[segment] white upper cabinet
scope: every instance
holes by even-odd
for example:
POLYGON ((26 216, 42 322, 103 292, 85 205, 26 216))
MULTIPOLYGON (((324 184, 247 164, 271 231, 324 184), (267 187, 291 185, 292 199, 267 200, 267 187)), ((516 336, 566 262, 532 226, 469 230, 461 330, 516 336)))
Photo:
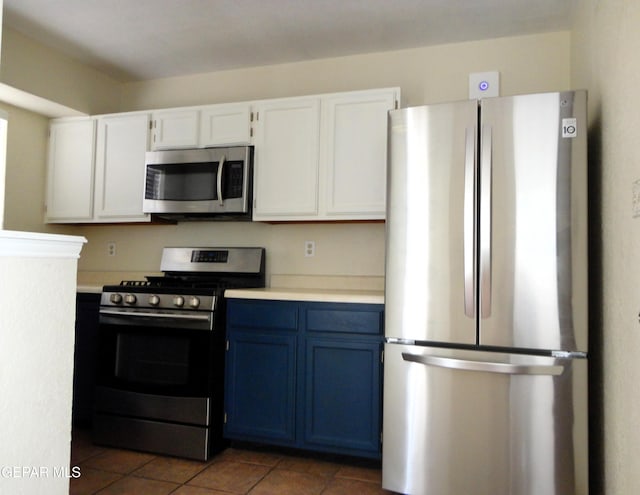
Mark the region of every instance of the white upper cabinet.
POLYGON ((149 114, 115 114, 96 118, 78 119, 61 119, 52 121, 50 125, 46 223, 94 223, 149 222, 151 217, 142 213, 145 155, 149 138, 149 114))
POLYGON ((139 114, 126 114, 107 116, 99 118, 96 151, 95 208, 96 221, 149 221, 151 216, 143 214, 142 209, 145 174, 145 154, 148 148, 148 140, 150 116, 145 113, 139 114))
POLYGON ((256 103, 255 108, 256 116, 254 132, 254 220, 301 220, 317 218, 318 212, 318 176, 320 133, 320 98, 292 98, 279 100, 270 100, 256 103))
POLYGON ((165 110, 154 112, 152 116, 152 140, 151 147, 155 150, 166 149, 189 148, 197 147, 199 138, 199 111, 196 109, 175 109, 173 110, 165 110))
POLYGON ((200 134, 199 145, 204 147, 234 145, 246 145, 251 143, 251 106, 247 103, 232 104, 221 104, 204 107, 200 112, 200 134))
POLYGON ((49 140, 46 211, 45 222, 86 222, 92 220, 93 214, 95 120, 91 118, 63 119, 51 123, 49 140))
POLYGON ((323 102, 323 128, 324 144, 321 150, 321 161, 325 179, 324 196, 326 200, 325 211, 327 217, 347 219, 385 219, 386 200, 387 136, 387 115, 389 110, 394 109, 399 97, 398 90, 378 90, 328 96, 323 102))
POLYGON ((251 124, 250 119, 251 107, 249 103, 224 104, 155 111, 152 116, 152 139, 151 148, 155 150, 220 146, 249 144, 251 140, 251 124))
POLYGON ((273 100, 257 103, 254 140, 255 149, 254 220, 262 221, 349 220, 383 220, 385 216, 387 145, 387 112, 397 107, 400 96, 399 88, 385 89, 321 95, 316 97, 273 100))
POLYGON ((154 150, 254 144, 254 190, 253 219, 257 221, 322 221, 385 220, 387 149, 387 115, 389 110, 399 107, 400 88, 381 89, 309 96, 106 115, 90 118, 57 119, 52 121, 49 154, 46 221, 54 223, 147 222, 152 219, 141 212, 144 192, 145 152, 150 148, 154 150))

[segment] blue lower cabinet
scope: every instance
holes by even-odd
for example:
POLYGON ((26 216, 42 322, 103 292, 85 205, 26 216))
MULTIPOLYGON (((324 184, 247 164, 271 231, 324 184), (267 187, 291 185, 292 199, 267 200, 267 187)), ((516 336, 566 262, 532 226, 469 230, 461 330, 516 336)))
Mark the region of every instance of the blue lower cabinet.
POLYGON ((381 393, 380 395, 381 355, 380 342, 363 342, 307 337, 307 348, 305 373, 306 381, 304 442, 321 450, 374 457, 379 457, 381 420, 380 415, 381 393))
POLYGON ((303 449, 372 458, 381 458, 381 368, 383 305, 375 305, 229 299, 228 303, 225 405, 225 437, 232 439, 290 446, 303 449))
POLYGON ((295 444, 295 403, 296 335, 270 335, 241 331, 232 331, 228 337, 228 349, 226 363, 225 412, 226 419, 225 432, 227 437, 248 440, 270 440, 279 444, 290 445, 295 444))

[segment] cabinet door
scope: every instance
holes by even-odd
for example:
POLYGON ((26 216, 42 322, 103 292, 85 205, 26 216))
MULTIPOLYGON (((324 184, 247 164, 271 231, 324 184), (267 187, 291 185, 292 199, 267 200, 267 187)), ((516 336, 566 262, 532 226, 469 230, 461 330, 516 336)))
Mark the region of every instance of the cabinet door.
POLYGON ((304 442, 321 450, 378 458, 380 457, 381 412, 381 343, 344 339, 334 339, 319 337, 307 337, 306 358, 306 393, 304 442))
POLYGON ((144 188, 145 156, 148 146, 149 114, 133 114, 131 115, 109 116, 100 118, 98 122, 95 192, 95 214, 98 221, 149 221, 150 215, 143 215, 142 208, 144 188))
POLYGON ((224 433, 226 438, 255 441, 267 440, 271 443, 286 445, 295 444, 295 398, 296 336, 291 334, 259 333, 252 331, 239 331, 234 329, 229 332, 225 379, 225 409, 226 421, 224 427, 224 433))
POLYGON ((325 172, 325 180, 326 216, 344 219, 384 219, 386 203, 387 137, 387 112, 394 108, 398 98, 397 89, 375 91, 367 91, 326 97, 323 103, 324 107, 323 128, 326 141, 323 147, 322 168, 325 172))
POLYGON ((153 150, 197 147, 199 136, 199 111, 196 109, 178 109, 155 112, 152 114, 153 124, 153 138, 151 146, 153 150))
POLYGON ((76 119, 67 121, 51 122, 50 129, 48 160, 47 207, 46 222, 85 222, 91 220, 93 213, 94 150, 95 128, 95 121, 91 119, 76 119))
POLYGON ((256 119, 254 142, 255 147, 254 220, 286 220, 307 219, 316 217, 318 212, 318 175, 319 153, 320 104, 318 98, 289 99, 261 102, 256 105, 256 119))
POLYGON ((250 132, 251 128, 250 115, 251 106, 247 103, 229 104, 216 105, 202 108, 200 112, 200 138, 199 145, 205 147, 212 146, 235 145, 245 145, 249 144, 251 139, 250 132))

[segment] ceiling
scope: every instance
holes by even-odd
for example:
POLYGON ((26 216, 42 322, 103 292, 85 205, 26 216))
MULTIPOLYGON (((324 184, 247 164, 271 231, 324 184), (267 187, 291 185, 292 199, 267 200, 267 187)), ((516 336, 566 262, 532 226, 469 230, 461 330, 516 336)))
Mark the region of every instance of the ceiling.
POLYGON ((456 42, 569 29, 571 0, 4 0, 4 25, 100 70, 120 81, 143 80, 245 67, 267 65, 456 42))

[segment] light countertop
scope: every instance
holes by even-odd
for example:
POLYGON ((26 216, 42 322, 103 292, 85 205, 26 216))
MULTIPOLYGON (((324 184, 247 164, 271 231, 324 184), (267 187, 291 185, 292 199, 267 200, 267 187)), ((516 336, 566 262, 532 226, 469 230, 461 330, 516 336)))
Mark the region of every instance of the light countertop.
POLYGON ((86 285, 82 284, 84 285, 77 285, 77 292, 80 293, 87 293, 100 294, 102 291, 102 285, 86 285))
POLYGON ((384 292, 377 290, 350 290, 328 289, 305 289, 283 288, 262 288, 258 289, 229 289, 225 291, 225 297, 230 298, 248 299, 271 300, 305 301, 312 302, 337 302, 375 304, 384 304, 384 292))
MULTIPOLYGON (((277 282, 278 287, 272 287, 252 289, 229 289, 225 291, 225 296, 230 298, 301 301, 314 302, 339 302, 373 304, 384 304, 383 282, 376 277, 308 277, 274 276, 271 282, 277 282), (318 286, 308 286, 312 283, 318 286)), ((116 285, 122 280, 145 280, 145 273, 137 272, 80 272, 78 278, 77 292, 98 294, 102 292, 103 285, 116 285)))

